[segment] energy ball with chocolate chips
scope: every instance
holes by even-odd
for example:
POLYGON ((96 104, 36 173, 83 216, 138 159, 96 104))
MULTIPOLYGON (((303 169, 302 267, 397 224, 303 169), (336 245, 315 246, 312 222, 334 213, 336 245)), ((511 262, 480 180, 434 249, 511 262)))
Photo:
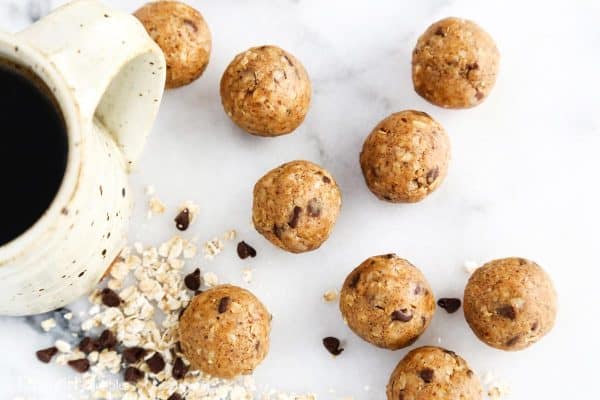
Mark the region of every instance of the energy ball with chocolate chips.
POLYGON ((370 257, 349 274, 344 283, 340 296, 340 309, 344 319, 352 330, 363 339, 379 347, 394 350, 408 346, 416 341, 428 326, 435 312, 435 300, 430 287, 422 273, 408 261, 392 254, 370 257))
POLYGON ((167 70, 166 88, 175 88, 189 84, 201 76, 208 64, 211 52, 212 39, 208 26, 201 14, 192 7, 177 1, 157 1, 145 5, 135 12, 135 16, 142 22, 149 34, 162 50, 166 58, 167 70))
POLYGON ((291 54, 276 46, 263 46, 252 48, 236 56, 226 69, 222 77, 220 85, 221 100, 226 113, 238 126, 250 133, 259 136, 273 137, 289 133, 296 129, 303 121, 309 108, 312 90, 308 74, 300 62, 291 54))
POLYGON ((415 349, 408 353, 399 363, 391 375, 387 388, 387 400, 405 399, 426 400, 448 400, 452 399, 459 400, 479 400, 483 398, 482 391, 482 386, 479 379, 462 358, 452 351, 432 346, 428 346, 415 349))
POLYGON ((551 280, 544 270, 534 262, 521 258, 506 258, 489 262, 475 271, 467 283, 464 294, 464 315, 471 328, 480 340, 493 347, 504 350, 514 351, 523 349, 538 341, 550 331, 554 325, 557 309, 557 295, 551 280))
POLYGON ((481 103, 488 95, 494 86, 498 72, 500 55, 494 41, 489 34, 472 21, 456 18, 447 18, 432 24, 419 39, 413 52, 412 61, 412 75, 414 87, 417 93, 431 103, 442 107, 456 109, 473 107, 481 103))
POLYGON ((223 285, 208 290, 194 297, 180 319, 179 332, 182 351, 190 362, 192 367, 210 375, 221 378, 231 378, 252 372, 265 357, 268 351, 271 316, 263 304, 249 291, 235 286, 223 285))
POLYGON ((293 253, 299 253, 314 250, 320 247, 329 236, 334 226, 340 211, 342 202, 340 190, 331 174, 316 164, 306 161, 294 161, 282 165, 270 171, 257 182, 254 188, 253 215, 253 222, 256 230, 272 243, 281 248, 293 253))
POLYGON ((441 125, 425 113, 412 110, 407 110, 390 115, 376 126, 365 141, 360 156, 360 163, 367 186, 380 199, 396 203, 410 203, 420 201, 440 186, 447 173, 450 156, 450 144, 448 136, 441 125))

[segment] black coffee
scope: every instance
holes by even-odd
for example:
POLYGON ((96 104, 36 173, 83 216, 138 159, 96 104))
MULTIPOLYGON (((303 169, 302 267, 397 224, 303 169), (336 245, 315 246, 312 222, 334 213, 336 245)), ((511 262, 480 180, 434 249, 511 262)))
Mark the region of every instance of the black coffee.
POLYGON ((49 207, 58 191, 66 169, 68 146, 65 123, 57 105, 46 86, 30 72, 0 60, 0 246, 20 236, 40 218, 49 207))

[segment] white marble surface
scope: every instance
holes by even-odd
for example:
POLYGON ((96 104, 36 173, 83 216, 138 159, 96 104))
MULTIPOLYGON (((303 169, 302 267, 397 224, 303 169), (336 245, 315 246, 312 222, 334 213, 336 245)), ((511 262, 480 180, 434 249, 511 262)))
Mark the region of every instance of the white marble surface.
MULTIPOLYGON (((538 344, 520 353, 504 353, 485 346, 472 335, 460 312, 450 316, 441 310, 417 345, 440 344, 461 353, 481 376, 490 370, 512 388, 511 400, 597 397, 598 317, 599 190, 600 106, 600 7, 596 1, 518 1, 486 2, 474 0, 404 1, 188 1, 202 11, 214 35, 213 55, 206 74, 194 84, 168 93, 141 163, 132 180, 138 200, 131 232, 131 242, 157 243, 177 232, 172 221, 174 206, 189 198, 202 206, 199 220, 186 235, 206 240, 233 227, 258 250, 258 258, 244 262, 237 259, 232 244, 213 263, 200 259, 194 263, 240 285, 242 266, 256 268, 255 281, 248 285, 274 313, 271 354, 256 372, 257 383, 290 391, 317 393, 319 399, 383 399, 389 373, 406 351, 389 352, 375 348, 356 338, 343 323, 335 305, 322 303, 321 294, 327 289, 339 286, 347 273, 369 255, 393 251, 414 262, 428 277, 438 297, 460 296, 467 277, 461 266, 467 260, 482 261, 515 254, 536 260, 552 274, 560 296, 560 310, 555 330, 538 344), (443 123, 452 138, 453 158, 446 184, 422 203, 413 205, 390 205, 377 200, 364 186, 357 158, 363 140, 373 126, 389 113, 408 108, 424 110, 443 123), (303 126, 292 135, 270 140, 248 136, 235 127, 222 111, 218 91, 219 76, 233 56, 250 46, 275 43, 295 54, 306 65, 314 86, 313 105, 303 126), (345 199, 342 213, 331 239, 318 251, 302 255, 286 254, 267 243, 250 226, 251 191, 255 181, 269 169, 292 159, 310 159, 328 168, 339 181, 345 199), (417 37, 432 21, 451 15, 475 19, 494 36, 502 54, 501 72, 495 90, 482 106, 466 111, 447 111, 426 103, 411 90, 410 55, 417 37), (171 212, 147 222, 143 185, 153 184, 171 212), (335 360, 321 347, 321 338, 328 334, 342 338, 346 351, 335 360)), ((69 399, 67 380, 75 376, 69 369, 43 365, 35 360, 34 351, 52 344, 52 335, 44 335, 24 319, 0 318, 0 399, 69 399)), ((14 32, 29 24, 27 0, 0 0, 0 28, 14 32)), ((142 3, 138 0, 106 0, 112 4, 132 11, 142 3)))

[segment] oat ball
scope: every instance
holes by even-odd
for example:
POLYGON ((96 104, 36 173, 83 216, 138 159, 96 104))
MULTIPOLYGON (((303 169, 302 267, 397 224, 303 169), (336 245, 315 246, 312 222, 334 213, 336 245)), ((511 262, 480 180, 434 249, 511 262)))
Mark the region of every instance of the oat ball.
POLYGON ((427 114, 422 112, 411 110, 407 110, 390 115, 375 127, 365 141, 360 156, 360 163, 367 186, 380 199, 396 203, 410 203, 420 201, 440 186, 447 173, 450 156, 450 141, 442 126, 427 114))
POLYGON ((479 400, 483 398, 482 391, 482 386, 477 376, 469 367, 465 360, 452 351, 437 347, 426 346, 412 350, 398 364, 391 375, 387 388, 387 400, 394 400, 479 400))
POLYGON ((428 326, 435 312, 435 301, 431 288, 422 273, 408 261, 393 254, 370 257, 349 274, 344 283, 340 295, 340 309, 344 319, 352 330, 363 339, 379 347, 394 350, 408 346, 415 342, 428 326))
POLYGON ((245 374, 250 374, 262 361, 268 353, 271 315, 262 303, 249 291, 235 286, 221 285, 196 295, 182 315, 179 324, 179 332, 182 351, 190 362, 192 367, 215 377, 230 378, 245 374))
POLYGON ((253 135, 271 137, 287 134, 295 130, 303 121, 308 111, 311 99, 311 84, 307 73, 302 64, 291 54, 276 46, 262 46, 252 48, 236 56, 226 69, 221 79, 220 88, 221 99, 225 111, 230 118, 240 127, 253 135))
POLYGON ((492 37, 474 22, 457 18, 447 18, 432 24, 419 39, 413 52, 412 61, 412 75, 414 87, 417 93, 431 103, 442 107, 456 109, 473 107, 479 104, 488 96, 494 85, 498 74, 500 55, 492 37))
POLYGON ((340 211, 342 202, 341 193, 334 179, 328 171, 309 161, 293 161, 275 168, 262 177, 254 186, 253 221, 256 230, 272 243, 277 246, 292 253, 301 253, 317 249, 327 240, 334 226, 340 211))
POLYGON ((140 20, 153 40, 159 45, 165 55, 167 67, 166 88, 175 88, 189 84, 201 76, 208 64, 211 52, 211 33, 202 15, 192 7, 177 1, 157 1, 145 5, 136 11, 134 15, 140 20))
POLYGON ((513 351, 523 349, 538 341, 553 328, 557 310, 557 295, 550 278, 541 267, 534 262, 521 258, 506 258, 489 262, 475 271, 469 280, 465 289, 463 310, 467 321, 473 331, 482 341, 495 348, 513 351))

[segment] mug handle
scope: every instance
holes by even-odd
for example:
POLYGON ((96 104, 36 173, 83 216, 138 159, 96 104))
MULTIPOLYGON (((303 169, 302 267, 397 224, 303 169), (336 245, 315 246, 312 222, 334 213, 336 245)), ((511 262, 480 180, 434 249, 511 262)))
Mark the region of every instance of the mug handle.
POLYGON ((100 124, 112 134, 122 151, 128 166, 132 166, 139 156, 156 117, 164 89, 166 70, 164 55, 156 43, 150 38, 142 24, 132 15, 111 9, 95 0, 76 0, 59 8, 39 21, 16 35, 37 49, 54 64, 72 91, 83 119, 88 122, 100 124))

